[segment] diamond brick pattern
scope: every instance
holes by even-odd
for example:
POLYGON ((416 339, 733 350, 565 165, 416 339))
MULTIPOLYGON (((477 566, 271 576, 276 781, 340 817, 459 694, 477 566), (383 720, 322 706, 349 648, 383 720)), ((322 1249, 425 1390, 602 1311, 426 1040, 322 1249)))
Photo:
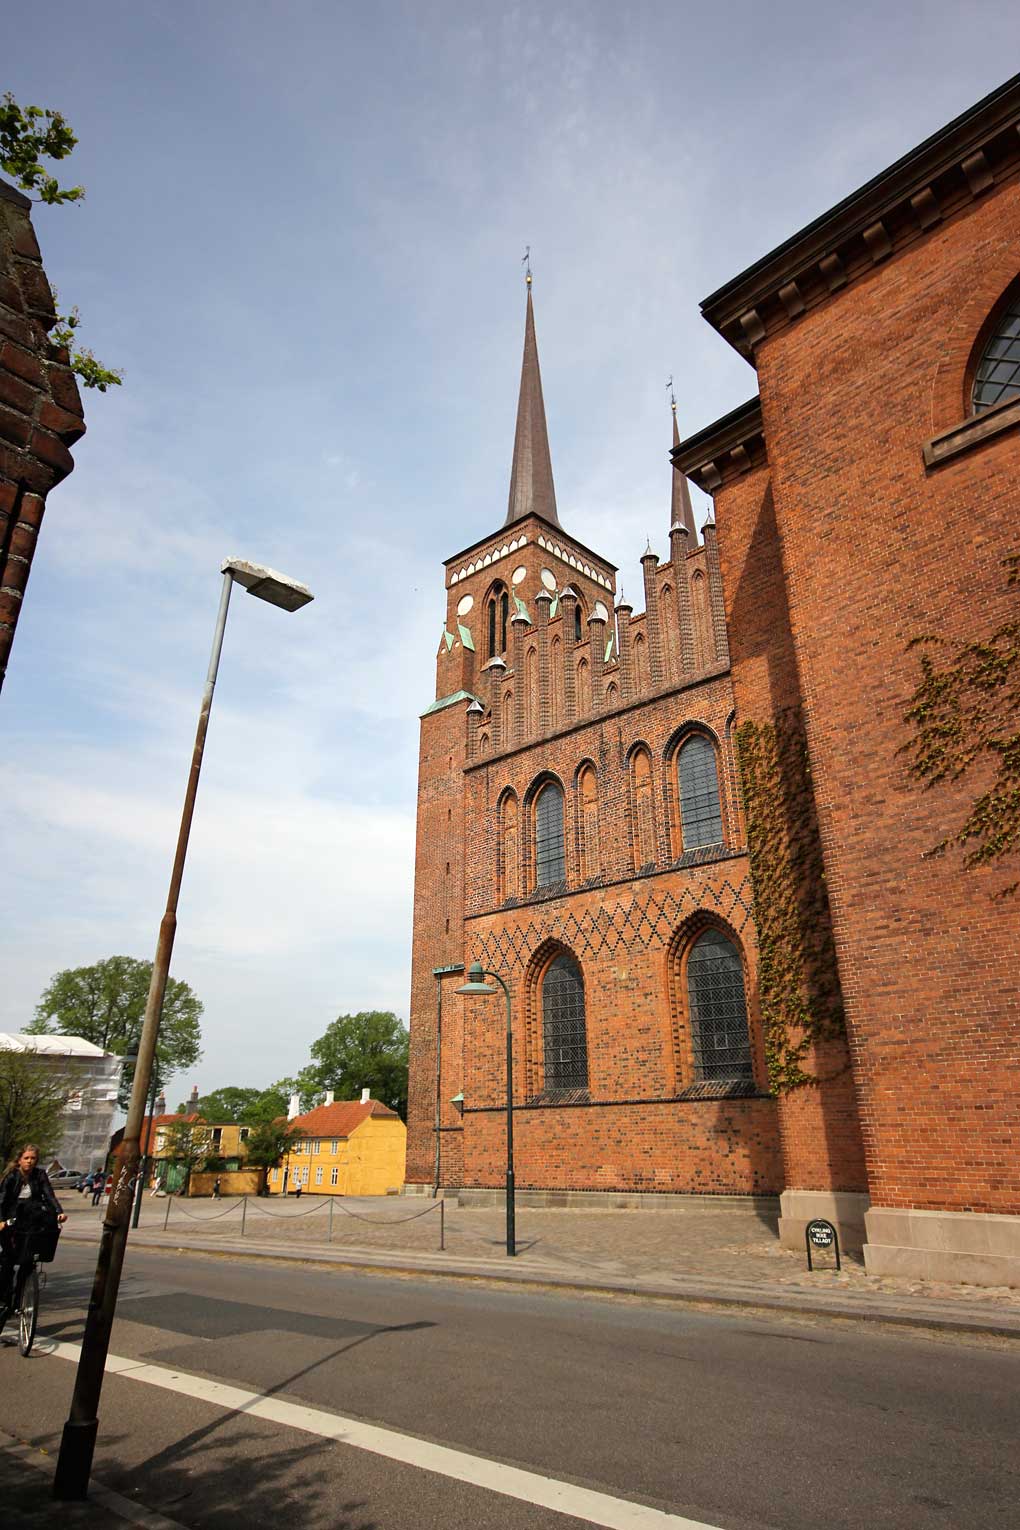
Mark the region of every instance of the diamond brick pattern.
POLYGON ((692 891, 652 893, 581 912, 580 917, 571 909, 550 911, 523 926, 516 925, 487 933, 478 944, 477 955, 483 964, 511 970, 524 969, 542 942, 553 939, 570 949, 579 960, 630 949, 647 949, 668 944, 678 927, 698 911, 714 912, 724 918, 742 938, 749 929, 752 914, 750 887, 726 879, 717 890, 707 886, 699 889, 698 896, 692 891))

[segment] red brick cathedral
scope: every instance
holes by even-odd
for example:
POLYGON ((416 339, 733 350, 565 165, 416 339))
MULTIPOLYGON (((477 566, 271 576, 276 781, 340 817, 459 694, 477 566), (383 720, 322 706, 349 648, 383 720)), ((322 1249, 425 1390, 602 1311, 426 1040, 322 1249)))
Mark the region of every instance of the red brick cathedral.
POLYGON ((427 1187, 500 1187, 505 1165, 506 1081, 504 999, 455 993, 476 960, 510 987, 517 1188, 781 1197, 781 1238, 797 1247, 809 1216, 829 1216, 872 1271, 1020 1286, 1020 377, 1020 76, 710 296, 703 314, 757 371, 757 396, 681 444, 675 424, 668 557, 643 554, 644 612, 616 597, 616 568, 559 525, 530 292, 508 509, 503 525, 445 562, 447 611, 437 662, 437 699, 422 717, 411 1017, 408 1183, 427 1187), (697 537, 687 479, 714 497, 715 516, 697 537))

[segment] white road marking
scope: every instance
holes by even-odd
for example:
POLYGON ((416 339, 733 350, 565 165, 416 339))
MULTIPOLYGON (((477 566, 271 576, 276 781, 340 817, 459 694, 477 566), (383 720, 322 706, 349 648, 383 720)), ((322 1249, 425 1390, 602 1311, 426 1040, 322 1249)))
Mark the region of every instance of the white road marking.
MULTIPOLYGON (((260 1418, 368 1452, 612 1530, 719 1530, 708 1524, 470 1454, 319 1409, 274 1398, 184 1372, 108 1354, 105 1371, 236 1412, 260 1418)), ((61 1359, 78 1362, 81 1347, 64 1341, 42 1340, 35 1347, 61 1359)))

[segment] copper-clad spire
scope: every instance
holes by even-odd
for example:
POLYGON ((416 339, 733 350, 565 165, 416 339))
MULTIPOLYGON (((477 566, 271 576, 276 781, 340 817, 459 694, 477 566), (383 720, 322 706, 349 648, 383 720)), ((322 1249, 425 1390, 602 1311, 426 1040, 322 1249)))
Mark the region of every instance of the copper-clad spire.
MULTIPOLYGON (((689 535, 688 550, 698 546, 698 541, 688 481, 685 474, 674 467, 672 477, 671 526, 679 524, 685 527, 689 535)), ((676 402, 671 390, 671 407, 673 419, 673 448, 680 446, 680 437, 678 428, 676 402)))
POLYGON ((536 340, 529 266, 526 276, 527 292, 526 327, 507 517, 504 524, 509 525, 533 513, 559 528, 536 340))

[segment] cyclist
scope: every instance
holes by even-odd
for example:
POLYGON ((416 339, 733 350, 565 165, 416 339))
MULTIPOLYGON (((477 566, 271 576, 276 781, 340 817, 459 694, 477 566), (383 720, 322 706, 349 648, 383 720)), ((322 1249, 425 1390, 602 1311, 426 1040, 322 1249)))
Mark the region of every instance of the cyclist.
POLYGON ((68 1220, 53 1190, 48 1176, 38 1163, 39 1153, 36 1145, 28 1143, 8 1167, 0 1184, 0 1314, 5 1314, 13 1304, 13 1279, 17 1245, 17 1233, 37 1230, 55 1215, 59 1224, 68 1220))

